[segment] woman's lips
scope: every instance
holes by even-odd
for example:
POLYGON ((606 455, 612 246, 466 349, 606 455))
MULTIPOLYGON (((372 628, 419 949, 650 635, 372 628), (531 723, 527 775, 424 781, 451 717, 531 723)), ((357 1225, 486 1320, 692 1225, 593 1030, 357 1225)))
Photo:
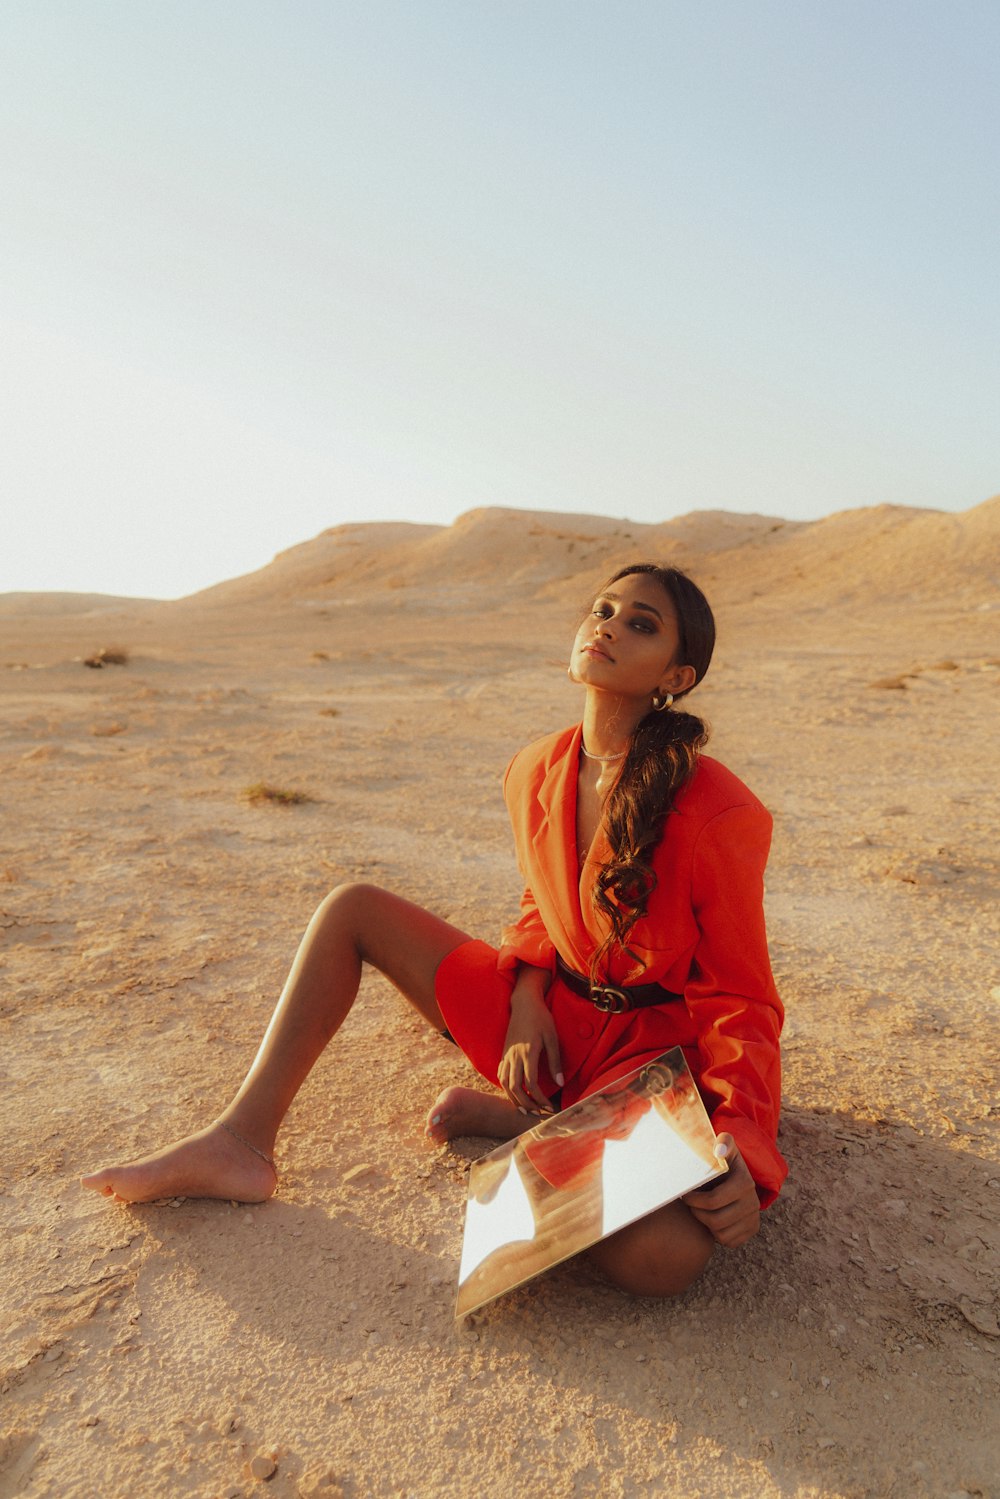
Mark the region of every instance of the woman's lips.
POLYGON ((582 647, 583 652, 610 661, 614 661, 608 652, 594 644, 588 644, 582 647))

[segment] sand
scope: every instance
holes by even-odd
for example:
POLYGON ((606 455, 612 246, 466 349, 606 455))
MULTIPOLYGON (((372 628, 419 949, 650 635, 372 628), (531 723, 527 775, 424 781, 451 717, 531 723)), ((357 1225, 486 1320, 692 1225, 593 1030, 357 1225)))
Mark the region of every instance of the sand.
POLYGON ((450 527, 355 526, 324 533, 255 574, 175 603, 22 594, 0 600, 2 850, 0 892, 3 1141, 0 1495, 464 1496, 982 1496, 999 1494, 997 1099, 1000 499, 955 516, 882 507, 801 525, 719 512, 649 528, 587 517, 476 511, 450 527), (717 1254, 698 1286, 673 1303, 633 1300, 569 1263, 456 1326, 453 1315, 466 1172, 483 1141, 436 1149, 423 1136, 424 1112, 440 1088, 474 1074, 376 975, 296 1102, 279 1142, 280 1192, 263 1207, 187 1200, 125 1208, 80 1190, 79 1173, 152 1147, 211 1120, 244 1072, 310 912, 330 887, 347 878, 383 883, 489 940, 516 909, 518 882, 498 781, 516 747, 579 716, 564 666, 578 606, 615 562, 672 555, 706 584, 721 620, 718 659, 695 700, 713 724, 713 748, 775 812, 767 906, 775 972, 788 1010, 782 1138, 791 1180, 750 1246, 717 1254), (312 798, 296 805, 248 802, 245 788, 262 781, 312 798), (88 670, 82 657, 124 646, 129 663, 88 670))

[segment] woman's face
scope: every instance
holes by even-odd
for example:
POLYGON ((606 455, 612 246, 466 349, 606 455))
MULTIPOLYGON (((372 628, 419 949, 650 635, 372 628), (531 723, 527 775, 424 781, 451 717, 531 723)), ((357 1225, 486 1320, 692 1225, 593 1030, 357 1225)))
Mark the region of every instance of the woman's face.
POLYGON ((580 626, 575 639, 570 663, 573 678, 591 688, 612 692, 621 697, 647 700, 667 692, 676 694, 694 685, 694 669, 678 660, 679 633, 672 601, 651 575, 636 573, 620 578, 596 598, 593 609, 580 626))

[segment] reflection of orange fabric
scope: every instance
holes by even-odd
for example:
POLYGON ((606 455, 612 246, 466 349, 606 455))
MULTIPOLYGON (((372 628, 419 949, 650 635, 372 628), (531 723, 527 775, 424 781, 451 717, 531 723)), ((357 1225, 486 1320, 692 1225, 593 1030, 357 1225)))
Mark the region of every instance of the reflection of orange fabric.
POLYGON ((627 1138, 639 1120, 651 1107, 649 1099, 624 1090, 608 1101, 601 1113, 607 1115, 588 1129, 582 1122, 578 1133, 568 1136, 555 1134, 523 1137, 520 1143, 524 1153, 540 1175, 557 1189, 581 1185, 583 1178, 594 1176, 601 1165, 606 1139, 621 1140, 627 1138))
MULTIPOLYGON (((763 874, 770 842, 771 816, 741 781, 718 762, 703 756, 693 777, 679 795, 653 859, 658 881, 646 917, 635 926, 628 944, 636 958, 618 952, 612 959, 608 980, 620 984, 658 982, 685 1000, 608 1017, 569 991, 556 973, 547 994, 559 1035, 564 1075, 563 1107, 679 1044, 684 1050, 718 1132, 731 1131, 766 1204, 774 1199, 787 1170, 775 1144, 780 1094, 779 1035, 783 1013, 770 970, 762 910, 763 874)), ((556 952, 574 970, 585 973, 604 932, 591 900, 594 878, 611 851, 602 827, 580 876, 576 853, 576 789, 581 731, 580 726, 551 735, 519 752, 507 769, 504 790, 526 887, 518 923, 505 931, 499 954, 482 942, 465 943, 446 958, 438 971, 437 994, 449 1030, 483 1076, 495 1083, 509 1016, 509 991, 520 961, 554 969, 556 952)), ((543 1064, 542 1084, 550 1094, 555 1087, 543 1064)))
POLYGON ((578 1135, 525 1140, 520 1147, 534 1168, 550 1185, 558 1189, 582 1185, 583 1179, 593 1177, 599 1169, 603 1157, 605 1141, 603 1135, 596 1131, 589 1131, 578 1135))

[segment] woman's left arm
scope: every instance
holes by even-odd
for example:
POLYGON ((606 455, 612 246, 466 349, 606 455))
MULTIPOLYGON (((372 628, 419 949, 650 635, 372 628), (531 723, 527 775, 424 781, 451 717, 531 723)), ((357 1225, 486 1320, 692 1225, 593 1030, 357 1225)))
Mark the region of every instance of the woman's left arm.
POLYGON ((699 937, 684 998, 696 1027, 700 1057, 699 1086, 707 1100, 716 1134, 731 1133, 739 1161, 755 1185, 761 1206, 775 1198, 788 1170, 775 1144, 780 1102, 779 1035, 784 1014, 771 972, 763 914, 763 875, 770 844, 771 817, 758 802, 725 809, 707 822, 696 842, 692 868, 692 903, 699 937))
POLYGON ((708 1186, 687 1194, 682 1198, 696 1219, 709 1229, 717 1241, 726 1247, 738 1247, 756 1234, 760 1225, 760 1201, 755 1183, 730 1133, 724 1132, 719 1138, 719 1144, 725 1146, 729 1164, 729 1171, 708 1186))

